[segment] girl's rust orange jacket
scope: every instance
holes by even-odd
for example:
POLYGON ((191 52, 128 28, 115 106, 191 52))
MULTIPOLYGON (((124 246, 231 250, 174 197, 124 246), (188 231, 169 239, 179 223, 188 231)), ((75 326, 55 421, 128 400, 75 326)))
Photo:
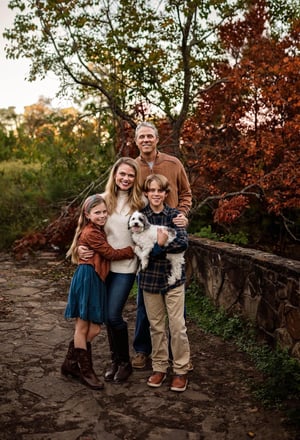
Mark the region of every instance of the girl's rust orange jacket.
POLYGON ((88 223, 81 232, 78 242, 78 246, 85 246, 94 251, 93 257, 87 260, 79 259, 79 264, 88 264, 92 265, 102 281, 105 281, 110 269, 110 260, 120 260, 134 257, 133 247, 129 246, 121 249, 113 249, 107 241, 106 235, 103 229, 97 226, 92 223, 88 223))

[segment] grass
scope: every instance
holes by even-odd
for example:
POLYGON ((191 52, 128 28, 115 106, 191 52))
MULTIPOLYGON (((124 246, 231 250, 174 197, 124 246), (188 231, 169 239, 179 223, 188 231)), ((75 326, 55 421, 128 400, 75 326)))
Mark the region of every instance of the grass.
POLYGON ((192 283, 187 290, 186 295, 186 303, 187 313, 192 320, 204 331, 218 336, 226 340, 230 340, 236 344, 241 350, 248 354, 255 366, 263 375, 263 380, 261 383, 251 384, 252 391, 255 397, 261 401, 264 406, 271 408, 280 407, 285 411, 291 424, 300 428, 300 364, 298 360, 290 356, 287 350, 273 349, 265 344, 258 343, 257 331, 252 323, 244 320, 238 315, 230 316, 223 310, 214 306, 211 300, 203 294, 196 283, 192 283))
POLYGON ((129 298, 137 300, 136 299, 137 297, 138 287, 136 279, 130 293, 129 298))
POLYGON ((19 238, 35 225, 41 225, 45 217, 45 213, 49 211, 48 205, 45 200, 42 188, 42 182, 39 176, 40 168, 37 164, 25 164, 20 161, 8 161, 0 163, 0 190, 1 194, 0 211, 0 250, 9 248, 13 241, 19 238))

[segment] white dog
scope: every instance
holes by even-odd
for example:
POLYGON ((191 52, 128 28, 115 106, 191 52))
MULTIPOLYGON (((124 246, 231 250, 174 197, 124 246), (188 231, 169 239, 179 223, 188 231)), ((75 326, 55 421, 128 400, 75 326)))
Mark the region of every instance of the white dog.
MULTIPOLYGON (((135 252, 140 260, 140 269, 143 270, 148 266, 149 255, 154 245, 157 241, 157 228, 164 228, 168 230, 168 239, 164 246, 166 246, 174 240, 176 236, 176 231, 172 228, 164 226, 152 225, 144 214, 136 210, 129 218, 128 227, 132 234, 132 238, 135 244, 135 252)), ((174 254, 167 253, 166 258, 171 262, 171 273, 168 279, 168 284, 172 285, 181 278, 182 266, 185 262, 184 257, 184 252, 180 253, 174 254)))

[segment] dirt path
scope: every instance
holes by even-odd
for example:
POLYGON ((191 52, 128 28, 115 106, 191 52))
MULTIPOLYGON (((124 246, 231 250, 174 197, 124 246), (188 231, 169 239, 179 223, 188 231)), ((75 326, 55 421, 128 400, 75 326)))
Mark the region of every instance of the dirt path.
MULTIPOLYGON (((282 412, 263 409, 251 396, 247 382, 258 375, 246 356, 233 345, 213 336, 205 334, 191 322, 187 322, 195 371, 190 374, 189 388, 183 393, 175 393, 168 390, 169 380, 160 389, 150 389, 145 382, 151 370, 134 372, 127 383, 121 385, 107 384, 104 391, 92 391, 74 380, 68 380, 60 375, 60 366, 65 354, 67 343, 72 336, 73 325, 63 319, 68 287, 74 268, 50 252, 42 252, 27 261, 16 262, 7 255, 0 254, 0 304, 1 354, 1 379, 0 436, 2 440, 140 440, 179 440, 183 439, 198 440, 240 440, 254 438, 258 440, 300 440, 300 435, 288 429, 282 412)), ((105 329, 94 346, 95 370, 102 375, 105 364, 110 360, 105 329)), ((132 340, 135 316, 135 303, 131 299, 125 308, 132 340)))

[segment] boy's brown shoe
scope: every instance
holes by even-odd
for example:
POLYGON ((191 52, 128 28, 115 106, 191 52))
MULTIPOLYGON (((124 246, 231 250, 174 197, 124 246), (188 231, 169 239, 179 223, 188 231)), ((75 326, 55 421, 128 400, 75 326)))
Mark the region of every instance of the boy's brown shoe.
POLYGON ((148 378, 147 385, 151 387, 160 387, 163 383, 166 378, 166 373, 158 372, 153 372, 153 374, 148 378))
POLYGON ((180 392, 182 392, 186 390, 188 383, 187 375, 180 375, 178 374, 174 376, 172 380, 170 390, 180 392))

